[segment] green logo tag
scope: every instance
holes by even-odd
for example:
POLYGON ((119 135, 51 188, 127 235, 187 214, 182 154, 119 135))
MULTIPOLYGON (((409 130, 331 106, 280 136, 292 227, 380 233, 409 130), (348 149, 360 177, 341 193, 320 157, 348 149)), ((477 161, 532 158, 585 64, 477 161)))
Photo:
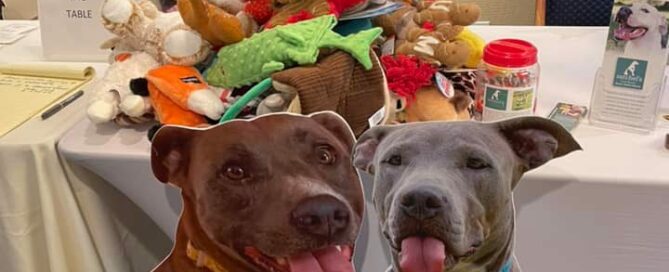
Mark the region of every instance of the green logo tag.
POLYGON ((644 86, 648 62, 647 61, 623 58, 619 58, 617 62, 615 76, 613 85, 619 87, 642 90, 644 86))
POLYGON ((534 95, 533 89, 528 89, 524 90, 518 90, 513 93, 512 106, 512 110, 515 111, 520 111, 527 110, 531 108, 533 103, 534 95))
POLYGON ((500 89, 492 87, 487 87, 485 94, 485 107, 497 110, 501 110, 505 111, 507 108, 508 94, 508 90, 500 89))

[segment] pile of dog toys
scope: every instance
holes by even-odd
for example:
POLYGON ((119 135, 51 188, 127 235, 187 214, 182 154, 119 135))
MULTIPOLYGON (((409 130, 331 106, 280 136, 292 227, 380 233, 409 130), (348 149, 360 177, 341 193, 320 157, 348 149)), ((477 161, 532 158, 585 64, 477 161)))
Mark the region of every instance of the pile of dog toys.
POLYGON ((111 50, 110 66, 103 78, 94 85, 95 94, 87 110, 88 118, 97 124, 113 122, 124 127, 156 121, 160 124, 203 127, 235 118, 247 118, 275 112, 290 112, 304 114, 327 110, 335 111, 344 117, 358 136, 376 122, 404 122, 471 119, 475 75, 472 70, 480 64, 484 41, 465 27, 479 20, 480 10, 476 4, 459 4, 452 1, 390 2, 386 0, 178 0, 176 12, 162 12, 149 0, 106 0, 102 8, 103 26, 116 36, 102 45, 111 50), (370 121, 372 117, 380 114, 380 120, 370 121))

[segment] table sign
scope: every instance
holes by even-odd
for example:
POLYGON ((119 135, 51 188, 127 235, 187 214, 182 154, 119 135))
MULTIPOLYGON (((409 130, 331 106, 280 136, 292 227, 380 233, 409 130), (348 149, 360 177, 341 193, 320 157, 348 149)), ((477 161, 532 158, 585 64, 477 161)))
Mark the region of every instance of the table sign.
POLYGON ((667 62, 668 25, 666 12, 660 11, 653 5, 640 1, 630 5, 618 4, 614 6, 607 42, 603 66, 599 70, 596 77, 591 104, 590 120, 593 125, 635 132, 648 133, 656 127, 657 114, 662 92, 665 87, 665 69, 667 62))
POLYGON ((60 61, 106 61, 109 54, 108 50, 100 49, 100 45, 113 36, 102 25, 100 12, 104 0, 39 0, 39 16, 43 49, 45 59, 60 61))

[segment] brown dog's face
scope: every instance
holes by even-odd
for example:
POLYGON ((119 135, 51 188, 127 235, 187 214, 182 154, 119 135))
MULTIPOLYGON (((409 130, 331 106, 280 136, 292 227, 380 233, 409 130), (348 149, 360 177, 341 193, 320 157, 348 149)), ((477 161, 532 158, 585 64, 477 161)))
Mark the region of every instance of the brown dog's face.
POLYGON ((235 121, 205 130, 196 130, 174 127, 162 128, 153 139, 152 165, 156 176, 162 181, 171 183, 181 188, 186 202, 193 206, 198 222, 208 238, 221 246, 229 247, 260 267, 270 271, 301 271, 309 268, 303 262, 316 261, 322 266, 342 265, 343 260, 349 263, 353 245, 358 233, 364 206, 362 190, 359 178, 351 164, 351 153, 354 137, 344 120, 332 113, 322 113, 307 117, 285 114, 265 116, 251 121, 235 121), (338 264, 324 259, 338 259, 338 264))

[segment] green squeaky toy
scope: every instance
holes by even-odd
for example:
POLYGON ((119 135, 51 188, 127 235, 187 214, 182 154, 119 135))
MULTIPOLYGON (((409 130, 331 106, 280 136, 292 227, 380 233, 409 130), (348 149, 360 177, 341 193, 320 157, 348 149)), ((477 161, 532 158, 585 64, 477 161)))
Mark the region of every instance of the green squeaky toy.
POLYGON ((238 43, 223 47, 218 53, 218 60, 205 72, 207 81, 210 85, 227 88, 237 88, 256 83, 269 77, 272 73, 280 71, 291 66, 312 64, 317 61, 320 48, 334 48, 342 50, 350 54, 368 70, 372 68, 372 64, 369 54, 369 48, 371 44, 382 32, 382 28, 374 28, 344 37, 332 31, 337 22, 333 15, 327 15, 293 24, 276 27, 256 34, 238 43))

